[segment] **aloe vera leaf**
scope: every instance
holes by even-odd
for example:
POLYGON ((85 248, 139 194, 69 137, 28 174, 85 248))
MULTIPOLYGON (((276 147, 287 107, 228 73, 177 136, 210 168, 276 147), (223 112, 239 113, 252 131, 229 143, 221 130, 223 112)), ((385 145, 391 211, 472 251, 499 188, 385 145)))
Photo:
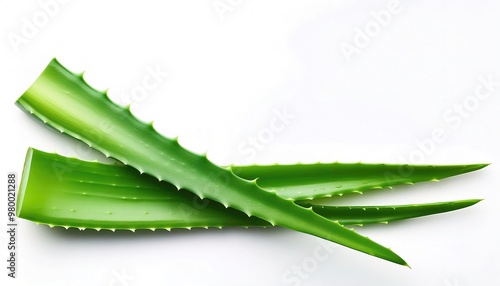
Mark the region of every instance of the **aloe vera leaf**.
POLYGON ((388 223, 394 221, 409 219, 457 210, 471 206, 481 201, 481 199, 468 199, 461 200, 420 204, 398 205, 374 206, 329 206, 311 205, 315 212, 325 217, 337 220, 345 225, 361 225, 379 223, 388 223))
MULTIPOLYGON (((226 209, 221 205, 212 201, 197 201, 193 194, 182 189, 178 191, 174 186, 145 174, 141 175, 131 167, 83 161, 75 158, 67 158, 56 154, 44 152, 30 148, 27 153, 19 194, 18 217, 53 226, 102 229, 163 229, 201 227, 258 226, 271 226, 268 222, 254 217, 249 217, 242 213, 233 209, 226 209)), ((317 213, 331 220, 335 220, 342 224, 359 224, 380 223, 428 215, 460 209, 476 203, 480 200, 464 200, 460 201, 427 204, 392 206, 325 206, 307 205, 317 213)))
POLYGON ((272 190, 282 198, 296 200, 307 200, 351 193, 361 193, 367 190, 384 188, 404 184, 413 184, 418 182, 433 181, 477 170, 489 165, 487 164, 452 165, 413 165, 345 163, 331 163, 327 164, 311 164, 251 166, 232 166, 233 171, 240 177, 251 180, 257 178, 258 185, 262 188, 272 190))
POLYGON ((391 250, 361 235, 317 214, 311 209, 304 208, 260 188, 255 182, 243 179, 233 174, 230 170, 222 168, 210 162, 206 157, 192 153, 180 146, 177 140, 169 139, 156 132, 152 124, 143 123, 133 116, 129 109, 125 109, 113 103, 105 93, 97 91, 85 83, 83 77, 73 74, 54 59, 31 86, 16 102, 18 106, 60 131, 86 143, 91 147, 136 169, 141 173, 150 174, 159 180, 169 181, 178 189, 183 188, 203 198, 209 198, 222 204, 226 207, 232 207, 250 216, 254 216, 267 221, 272 225, 280 226, 316 236, 377 257, 402 265, 408 265, 403 259, 391 250))

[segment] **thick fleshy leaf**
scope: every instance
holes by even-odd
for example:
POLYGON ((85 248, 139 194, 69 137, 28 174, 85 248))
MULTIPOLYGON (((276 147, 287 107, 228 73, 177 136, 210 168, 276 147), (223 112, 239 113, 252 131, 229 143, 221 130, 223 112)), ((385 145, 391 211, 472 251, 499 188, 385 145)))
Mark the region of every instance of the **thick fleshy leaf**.
MULTIPOLYGON (((227 209, 214 201, 208 200, 201 201, 193 194, 184 190, 178 190, 172 185, 145 174, 140 174, 133 168, 126 166, 104 164, 96 162, 89 162, 44 152, 31 148, 28 152, 19 195, 18 216, 36 222, 55 226, 102 229, 164 229, 202 227, 261 226, 270 227, 269 222, 253 217, 249 217, 241 212, 231 208, 227 209)), ((455 210, 475 204, 479 200, 465 200, 450 202, 395 206, 326 206, 304 205, 306 207, 312 207, 316 213, 342 224, 358 224, 383 223, 455 210)))
POLYGON ((261 188, 253 181, 249 181, 237 176, 229 170, 215 165, 204 156, 200 156, 186 150, 174 139, 169 139, 156 132, 152 124, 143 123, 133 116, 129 109, 125 109, 111 102, 106 94, 95 90, 84 82, 83 77, 74 75, 54 59, 31 86, 17 101, 18 106, 58 130, 82 141, 99 151, 137 169, 140 173, 147 173, 161 181, 168 181, 179 189, 186 189, 201 198, 208 198, 218 202, 225 206, 234 208, 248 215, 257 217, 275 225, 314 235, 345 246, 398 264, 407 265, 405 261, 391 250, 377 243, 317 214, 313 211, 295 204, 261 188))

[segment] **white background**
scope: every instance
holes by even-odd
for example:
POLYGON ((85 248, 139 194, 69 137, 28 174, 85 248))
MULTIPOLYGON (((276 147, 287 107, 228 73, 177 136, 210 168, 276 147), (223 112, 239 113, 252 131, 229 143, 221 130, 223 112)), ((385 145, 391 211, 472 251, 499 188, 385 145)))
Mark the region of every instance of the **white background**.
MULTIPOLYGON (((122 232, 118 233, 54 229, 21 220, 18 235, 18 279, 7 279, 4 265, 1 276, 10 285, 432 285, 440 286, 500 285, 499 210, 500 133, 499 129, 500 79, 500 3, 496 1, 403 1, 392 4, 388 1, 209 1, 164 3, 149 1, 87 1, 62 3, 51 1, 4 1, 0 1, 0 56, 2 147, 1 174, 16 170, 20 177, 25 152, 29 146, 87 159, 101 159, 100 154, 77 151, 77 142, 41 126, 14 106, 14 102, 36 78, 54 56, 75 73, 86 70, 85 78, 97 89, 110 88, 110 96, 122 104, 133 103, 132 111, 143 120, 155 120, 155 126, 168 136, 180 135, 181 144, 196 152, 208 151, 209 158, 217 164, 334 161, 350 162, 427 163, 445 164, 491 162, 491 166, 478 172, 434 183, 426 183, 337 200, 338 204, 385 204, 429 202, 484 197, 484 202, 464 210, 405 222, 358 228, 360 232, 391 248, 407 260, 412 270, 335 245, 327 260, 314 262, 314 253, 320 245, 321 239, 283 229, 245 229, 122 232), (278 109, 293 114, 283 131, 270 133, 268 128, 278 109), (151 69, 157 69, 163 74, 155 86, 139 96, 143 80, 151 69), (486 92, 479 78, 490 79, 496 84, 487 98, 477 99, 476 89, 486 92), (261 151, 251 147, 249 137, 258 137, 261 151), (340 48, 348 46, 356 53, 347 56, 340 48), (293 274, 294 266, 303 268, 303 277, 293 274), (435 132, 444 134, 437 141, 432 138, 435 132), (385 15, 384 21, 377 20, 377 15, 385 15)), ((6 233, 1 231, 2 262, 6 260, 6 233)), ((6 214, 6 196, 1 196, 0 214, 6 214)))

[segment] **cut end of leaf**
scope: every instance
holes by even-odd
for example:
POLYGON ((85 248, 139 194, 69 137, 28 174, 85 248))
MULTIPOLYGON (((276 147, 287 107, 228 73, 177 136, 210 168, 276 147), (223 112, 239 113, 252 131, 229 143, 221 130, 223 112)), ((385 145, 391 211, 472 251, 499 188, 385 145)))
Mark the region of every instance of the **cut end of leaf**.
POLYGON ((22 174, 17 197, 17 203, 16 216, 19 217, 21 216, 23 203, 26 192, 25 192, 28 182, 30 176, 32 159, 33 155, 33 149, 29 147, 26 155, 22 174))

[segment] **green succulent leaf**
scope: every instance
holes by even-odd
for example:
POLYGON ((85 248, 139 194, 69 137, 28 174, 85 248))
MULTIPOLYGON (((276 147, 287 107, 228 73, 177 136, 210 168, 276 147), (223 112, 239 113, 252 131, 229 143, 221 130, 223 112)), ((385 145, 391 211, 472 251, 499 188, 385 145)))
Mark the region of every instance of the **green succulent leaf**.
MULTIPOLYGON (((191 193, 184 190, 178 190, 171 184, 156 179, 146 174, 140 174, 134 169, 128 166, 83 161, 33 149, 28 149, 24 172, 22 178, 19 196, 18 217, 53 226, 101 229, 162 229, 204 227, 258 226, 265 227, 271 226, 268 222, 255 217, 249 217, 241 212, 231 208, 227 209, 214 201, 208 200, 201 201, 191 193)), ((425 204, 393 206, 320 206, 308 204, 304 207, 312 207, 315 212, 331 220, 337 221, 342 224, 357 224, 386 223, 392 221, 417 217, 455 210, 475 204, 480 200, 465 200, 459 201, 425 204)), ((272 177, 271 168, 264 167, 267 176, 272 177)))
POLYGON ((236 209, 248 215, 257 217, 275 225, 314 235, 345 246, 402 265, 407 265, 403 259, 391 250, 339 224, 317 214, 311 209, 305 208, 262 189, 256 183, 237 176, 227 168, 222 168, 212 163, 204 156, 196 155, 180 146, 176 139, 169 139, 157 132, 152 125, 141 122, 131 114, 129 109, 125 109, 113 103, 105 93, 97 91, 85 83, 82 76, 77 76, 66 69, 54 59, 31 86, 17 101, 18 106, 54 128, 80 140, 97 150, 159 180, 171 182, 177 189, 185 189, 194 193, 201 198, 207 198, 218 202, 225 206, 236 209))

